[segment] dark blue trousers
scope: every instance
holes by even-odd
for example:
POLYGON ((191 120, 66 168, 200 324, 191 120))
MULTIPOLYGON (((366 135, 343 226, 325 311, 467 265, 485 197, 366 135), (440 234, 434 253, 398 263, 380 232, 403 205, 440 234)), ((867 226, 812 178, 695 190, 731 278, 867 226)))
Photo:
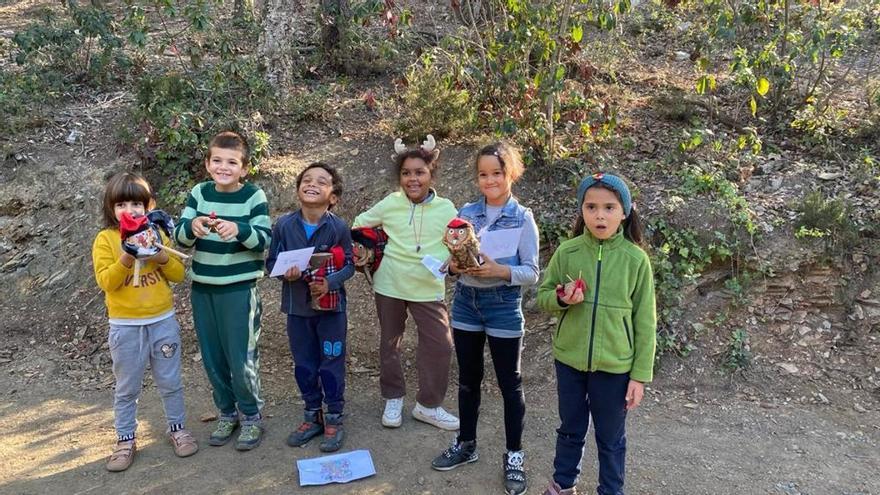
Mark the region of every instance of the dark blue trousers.
POLYGON ((571 488, 577 483, 590 417, 593 417, 599 464, 599 475, 597 491, 598 495, 623 495, 626 446, 625 423, 625 396, 629 380, 629 374, 613 374, 602 372, 582 372, 555 360, 557 377, 558 405, 561 424, 557 431, 556 453, 554 461, 554 481, 564 488, 571 488))
POLYGON ((342 414, 344 405, 345 373, 347 321, 345 312, 328 312, 311 318, 288 315, 287 332, 294 363, 294 376, 305 403, 305 409, 313 410, 322 409, 322 402, 327 403, 327 413, 342 414))

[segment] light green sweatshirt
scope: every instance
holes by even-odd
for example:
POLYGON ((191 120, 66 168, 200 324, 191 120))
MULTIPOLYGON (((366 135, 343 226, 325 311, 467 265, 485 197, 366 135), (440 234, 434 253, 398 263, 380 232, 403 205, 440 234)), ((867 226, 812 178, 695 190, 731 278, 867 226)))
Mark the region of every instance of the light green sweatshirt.
POLYGON ((433 193, 424 203, 413 204, 401 190, 388 195, 372 207, 355 218, 352 227, 370 226, 382 226, 389 238, 380 266, 373 278, 373 286, 376 293, 389 297, 416 302, 444 301, 445 287, 444 281, 434 276, 430 270, 423 265, 422 260, 427 254, 443 262, 450 256, 442 241, 448 222, 458 214, 452 202, 433 193))

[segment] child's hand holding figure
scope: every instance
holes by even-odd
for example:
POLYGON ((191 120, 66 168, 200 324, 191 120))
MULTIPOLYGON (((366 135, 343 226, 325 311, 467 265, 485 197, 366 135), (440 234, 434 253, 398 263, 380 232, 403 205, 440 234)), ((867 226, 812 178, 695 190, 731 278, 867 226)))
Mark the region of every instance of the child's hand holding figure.
POLYGON ((644 384, 634 380, 629 380, 629 381, 625 397, 625 410, 629 411, 638 407, 644 396, 644 384))
POLYGON ((223 220, 217 220, 214 226, 215 232, 219 235, 222 240, 227 241, 234 239, 238 235, 239 231, 237 223, 229 221, 223 220))
POLYGON ((198 216, 192 219, 191 226, 194 235, 198 238, 204 238, 209 235, 211 231, 209 226, 210 218, 205 216, 198 216))
POLYGON ((170 260, 168 253, 164 250, 159 250, 159 252, 149 258, 150 260, 154 261, 160 265, 166 264, 170 260))
POLYGON ((579 280, 573 280, 564 285, 560 284, 557 284, 556 289, 557 295, 560 301, 561 301, 567 305, 574 305, 580 303, 584 300, 584 294, 585 286, 582 280, 578 279, 579 280))
POLYGON ((123 250, 119 260, 121 264, 128 268, 132 268, 136 260, 136 258, 130 254, 124 251, 123 250))
POLYGON ((316 277, 313 282, 309 283, 309 287, 312 298, 315 300, 319 299, 329 292, 329 286, 326 278, 321 277, 321 278, 316 277))
POLYGON ((300 269, 297 266, 293 266, 286 271, 283 276, 286 280, 292 282, 300 279, 302 274, 300 269))
POLYGON ((469 275, 477 277, 510 279, 510 269, 507 265, 502 265, 496 262, 486 254, 480 252, 480 257, 482 262, 479 266, 470 268, 464 271, 469 275))

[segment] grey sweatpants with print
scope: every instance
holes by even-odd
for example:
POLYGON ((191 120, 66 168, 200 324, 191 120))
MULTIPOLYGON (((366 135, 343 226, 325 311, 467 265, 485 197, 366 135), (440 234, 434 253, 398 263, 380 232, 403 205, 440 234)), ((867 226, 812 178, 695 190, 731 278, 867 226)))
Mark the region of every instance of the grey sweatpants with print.
POLYGON ((136 417, 138 400, 141 393, 146 366, 150 364, 153 378, 163 402, 166 418, 169 425, 183 425, 185 421, 183 386, 181 376, 181 351, 180 328, 174 315, 154 323, 142 326, 110 324, 109 344, 116 384, 114 400, 115 428, 119 439, 133 436, 137 427, 136 417))

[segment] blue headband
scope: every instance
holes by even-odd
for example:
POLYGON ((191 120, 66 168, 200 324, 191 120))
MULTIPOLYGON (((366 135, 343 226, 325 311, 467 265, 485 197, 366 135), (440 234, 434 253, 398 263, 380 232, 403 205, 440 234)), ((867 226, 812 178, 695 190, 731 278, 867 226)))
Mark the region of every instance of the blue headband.
POLYGON ((632 206, 631 195, 626 183, 620 178, 612 174, 597 173, 583 179, 578 188, 577 195, 579 208, 582 208, 585 195, 587 190, 600 182, 604 185, 609 187, 619 194, 626 218, 630 215, 632 206))

